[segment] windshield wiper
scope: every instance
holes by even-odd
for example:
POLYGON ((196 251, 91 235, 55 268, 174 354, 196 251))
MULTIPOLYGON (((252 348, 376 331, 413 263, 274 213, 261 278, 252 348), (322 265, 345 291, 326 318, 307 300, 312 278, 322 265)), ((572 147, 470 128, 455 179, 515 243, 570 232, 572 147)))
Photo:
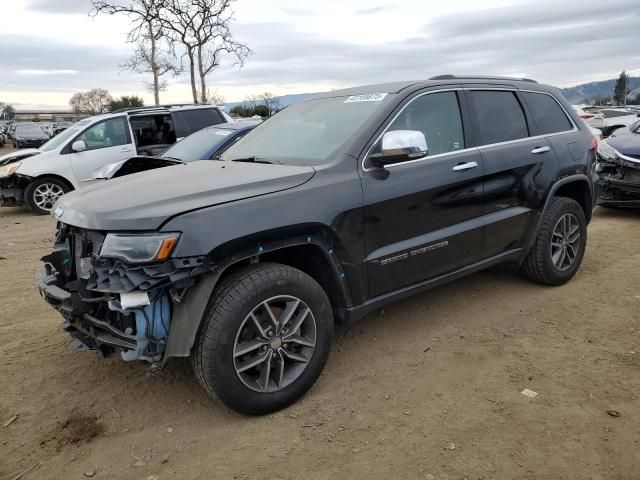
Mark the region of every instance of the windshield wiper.
POLYGON ((267 160, 263 158, 254 156, 249 157, 233 159, 230 161, 235 162, 249 162, 253 163, 274 164, 282 164, 282 162, 275 161, 271 160, 267 160))

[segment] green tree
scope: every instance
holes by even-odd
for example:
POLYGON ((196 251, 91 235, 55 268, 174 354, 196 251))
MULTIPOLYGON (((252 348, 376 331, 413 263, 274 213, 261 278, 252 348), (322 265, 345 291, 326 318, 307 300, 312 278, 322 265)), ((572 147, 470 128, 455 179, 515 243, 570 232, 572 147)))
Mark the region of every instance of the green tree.
POLYGON ((619 105, 626 105, 626 97, 629 92, 629 74, 628 76, 624 70, 620 75, 616 81, 614 88, 614 98, 615 102, 619 105))
POLYGON ((114 99, 110 102, 109 106, 109 110, 113 112, 113 111, 125 108, 144 107, 144 102, 142 98, 135 95, 131 96, 122 96, 118 99, 114 99))
POLYGON ((11 105, 5 105, 1 115, 0 114, 0 118, 8 120, 11 120, 15 118, 15 110, 13 106, 11 105))

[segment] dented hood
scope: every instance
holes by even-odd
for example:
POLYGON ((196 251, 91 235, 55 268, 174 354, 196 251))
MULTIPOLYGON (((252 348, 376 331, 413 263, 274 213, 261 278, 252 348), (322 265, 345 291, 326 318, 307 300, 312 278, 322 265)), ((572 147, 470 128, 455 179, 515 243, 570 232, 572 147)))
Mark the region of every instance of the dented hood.
POLYGON ((0 156, 0 166, 2 166, 20 161, 27 158, 41 153, 41 151, 37 149, 24 149, 22 150, 16 150, 10 153, 0 156))
POLYGON ((116 231, 147 230, 157 230, 167 219, 189 211, 267 194, 292 188, 307 182, 316 173, 312 167, 234 162, 210 161, 197 161, 139 173, 91 185, 63 196, 57 203, 52 211, 53 215, 64 223, 88 229, 116 231))

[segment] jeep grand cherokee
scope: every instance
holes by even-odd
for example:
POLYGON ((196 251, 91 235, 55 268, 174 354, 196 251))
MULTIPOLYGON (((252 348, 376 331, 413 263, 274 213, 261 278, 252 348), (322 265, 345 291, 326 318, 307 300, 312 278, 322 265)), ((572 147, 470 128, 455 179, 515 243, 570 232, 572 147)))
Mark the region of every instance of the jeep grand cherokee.
POLYGON ((529 278, 545 285, 561 285, 573 277, 582 262, 594 200, 595 139, 558 90, 524 79, 444 76, 420 82, 401 82, 335 91, 292 105, 258 127, 226 151, 218 161, 199 161, 131 175, 65 195, 53 209, 59 221, 54 252, 45 257, 37 282, 44 298, 64 316, 64 330, 85 346, 105 354, 118 352, 124 360, 145 360, 161 367, 171 357, 190 357, 197 378, 206 391, 240 413, 263 414, 291 405, 313 385, 328 360, 335 322, 353 322, 385 304, 499 263, 514 263, 529 278))

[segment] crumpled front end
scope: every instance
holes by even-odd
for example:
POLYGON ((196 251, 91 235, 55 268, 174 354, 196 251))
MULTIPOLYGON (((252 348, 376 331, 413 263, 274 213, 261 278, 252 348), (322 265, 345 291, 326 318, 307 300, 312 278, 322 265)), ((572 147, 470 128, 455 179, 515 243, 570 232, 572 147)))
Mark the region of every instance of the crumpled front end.
POLYGON ((597 170, 599 177, 600 189, 597 204, 604 206, 629 207, 640 208, 640 158, 635 158, 624 155, 617 155, 615 158, 599 159, 597 170))
POLYGON ((24 206, 24 190, 29 181, 26 177, 22 177, 15 174, 7 177, 0 178, 0 207, 24 206))
POLYGON ((82 349, 99 350, 104 356, 118 351, 124 360, 144 360, 156 363, 164 360, 174 317, 185 297, 186 292, 195 284, 198 277, 210 272, 204 257, 180 258, 145 264, 129 264, 121 260, 101 257, 100 252, 106 235, 102 232, 81 229, 59 223, 53 253, 42 258, 44 264, 37 273, 37 283, 42 296, 47 302, 60 312, 64 319, 63 329, 77 340, 76 345, 82 349))

